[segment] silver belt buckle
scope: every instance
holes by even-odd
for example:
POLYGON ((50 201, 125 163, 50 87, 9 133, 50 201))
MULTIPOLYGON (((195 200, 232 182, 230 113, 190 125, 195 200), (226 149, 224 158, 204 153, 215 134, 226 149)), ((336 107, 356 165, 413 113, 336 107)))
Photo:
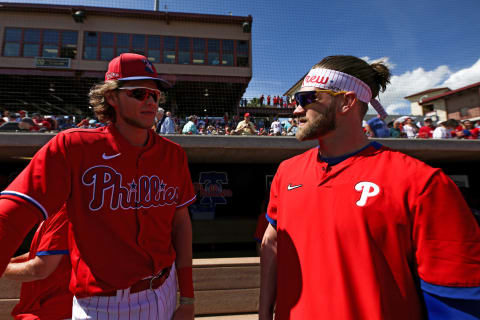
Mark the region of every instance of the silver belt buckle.
POLYGON ((152 285, 153 285, 153 281, 158 278, 162 277, 165 273, 167 268, 165 268, 161 270, 158 274, 153 276, 150 280, 150 289, 153 290, 152 285))

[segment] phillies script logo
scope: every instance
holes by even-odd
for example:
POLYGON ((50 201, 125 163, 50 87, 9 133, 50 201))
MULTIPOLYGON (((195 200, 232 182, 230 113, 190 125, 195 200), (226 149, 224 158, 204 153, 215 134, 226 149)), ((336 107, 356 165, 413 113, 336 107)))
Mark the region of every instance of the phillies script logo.
POLYGON ((108 166, 94 166, 85 171, 82 177, 82 183, 87 186, 92 186, 92 198, 89 204, 90 210, 95 211, 100 210, 104 205, 104 200, 107 195, 110 195, 110 209, 115 210, 119 208, 125 209, 146 208, 177 204, 179 196, 178 193, 178 187, 167 186, 158 176, 142 176, 136 181, 134 180, 126 186, 122 185, 122 175, 112 168, 108 166))
POLYGON ((329 77, 326 77, 326 79, 323 75, 322 77, 318 76, 305 76, 304 83, 304 85, 311 84, 326 84, 328 81, 329 77))

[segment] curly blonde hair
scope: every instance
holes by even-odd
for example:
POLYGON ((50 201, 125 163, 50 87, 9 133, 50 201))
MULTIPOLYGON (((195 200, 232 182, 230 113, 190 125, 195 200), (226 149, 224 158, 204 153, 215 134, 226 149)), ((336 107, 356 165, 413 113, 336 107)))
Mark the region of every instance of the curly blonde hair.
POLYGON ((116 116, 115 109, 107 102, 106 95, 109 92, 117 89, 121 86, 119 81, 113 80, 115 81, 108 81, 96 84, 91 89, 88 95, 89 97, 89 102, 92 107, 95 114, 99 121, 104 122, 115 122, 116 116))

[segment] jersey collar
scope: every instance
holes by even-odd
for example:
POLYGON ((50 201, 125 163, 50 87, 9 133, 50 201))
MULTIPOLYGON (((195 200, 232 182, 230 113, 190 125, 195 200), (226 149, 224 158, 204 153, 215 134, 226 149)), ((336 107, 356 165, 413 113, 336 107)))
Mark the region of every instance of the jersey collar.
POLYGON ((326 163, 331 166, 338 164, 342 162, 347 159, 359 154, 368 149, 371 147, 375 150, 379 150, 383 146, 381 144, 375 141, 370 142, 370 143, 358 150, 348 154, 336 157, 322 157, 320 154, 320 147, 316 147, 318 148, 318 155, 320 160, 326 163))

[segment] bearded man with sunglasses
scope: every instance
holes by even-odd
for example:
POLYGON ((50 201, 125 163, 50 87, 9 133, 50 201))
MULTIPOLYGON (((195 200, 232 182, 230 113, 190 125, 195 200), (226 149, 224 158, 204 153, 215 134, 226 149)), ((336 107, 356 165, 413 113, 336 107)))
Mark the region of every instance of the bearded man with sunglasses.
POLYGON ((298 105, 294 112, 300 123, 296 136, 298 140, 318 139, 319 146, 281 163, 272 183, 267 218, 270 223, 262 240, 261 261, 260 319, 288 319, 403 319, 476 319, 480 317, 478 305, 480 288, 480 229, 457 187, 441 170, 432 168, 422 162, 368 140, 363 133, 362 120, 370 102, 382 118, 386 116, 384 109, 375 98, 381 89, 385 89, 390 77, 389 69, 382 63, 370 64, 353 56, 329 56, 315 65, 305 77, 300 90, 295 96, 298 105))
POLYGON ((69 290, 74 294, 72 319, 135 318, 140 319, 193 319, 192 244, 191 224, 187 206, 193 203, 195 197, 185 153, 181 147, 158 135, 152 129, 159 102, 164 98, 164 91, 171 85, 159 77, 153 65, 143 56, 126 52, 111 61, 104 82, 93 87, 89 95, 91 104, 99 120, 107 122, 108 126, 96 129, 73 129, 59 133, 37 153, 22 173, 0 195, 0 275, 4 270, 8 259, 34 224, 53 216, 64 204, 69 222, 69 252, 73 269, 69 290), (180 307, 176 309, 177 277, 180 290, 180 307))

